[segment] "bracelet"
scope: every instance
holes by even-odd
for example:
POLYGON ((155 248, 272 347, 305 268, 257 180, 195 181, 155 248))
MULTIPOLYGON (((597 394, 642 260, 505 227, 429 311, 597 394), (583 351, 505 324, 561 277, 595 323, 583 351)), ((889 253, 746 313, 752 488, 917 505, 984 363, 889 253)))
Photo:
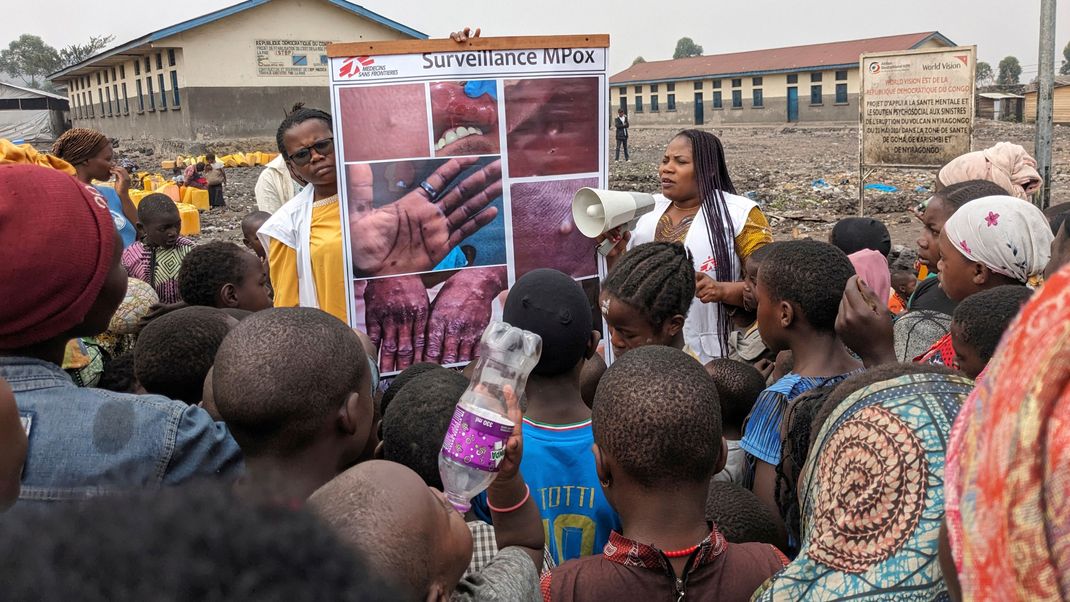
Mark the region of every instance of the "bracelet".
POLYGON ((487 505, 491 511, 498 513, 509 513, 517 510, 523 506, 530 498, 530 487, 525 484, 526 491, 525 495, 521 501, 515 505, 507 508, 498 508, 490 504, 489 495, 487 501, 487 505))

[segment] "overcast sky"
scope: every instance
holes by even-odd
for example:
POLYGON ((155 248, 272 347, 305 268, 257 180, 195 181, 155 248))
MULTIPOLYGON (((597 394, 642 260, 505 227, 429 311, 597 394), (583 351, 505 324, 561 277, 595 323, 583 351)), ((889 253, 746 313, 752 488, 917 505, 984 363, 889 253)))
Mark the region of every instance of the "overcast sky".
MULTIPOLYGON (((541 0, 532 3, 513 0, 362 0, 365 7, 438 38, 466 24, 482 26, 485 35, 523 35, 608 33, 611 37, 610 61, 611 74, 626 68, 637 55, 650 60, 670 59, 678 38, 689 35, 710 54, 937 30, 961 45, 977 44, 979 58, 995 66, 1003 56, 1017 55, 1023 67, 1022 81, 1030 81, 1037 72, 1038 54, 1039 0, 1009 3, 1005 0, 899 0, 895 2, 866 0, 811 0, 807 3, 785 0, 747 0, 728 2, 721 0, 618 0, 614 2, 591 0, 541 0)), ((24 33, 38 34, 55 47, 87 40, 90 35, 114 34, 119 43, 235 3, 224 0, 184 0, 177 2, 147 0, 137 3, 119 3, 109 0, 52 0, 24 3, 0 22, 0 47, 24 33)), ((1056 60, 1070 39, 1070 2, 1062 1, 1057 17, 1056 60)))

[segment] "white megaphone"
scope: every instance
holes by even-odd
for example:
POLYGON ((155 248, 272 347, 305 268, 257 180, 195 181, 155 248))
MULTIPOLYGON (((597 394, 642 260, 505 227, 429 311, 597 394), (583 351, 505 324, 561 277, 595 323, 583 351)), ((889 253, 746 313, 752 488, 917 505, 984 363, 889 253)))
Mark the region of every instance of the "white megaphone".
MULTIPOLYGON (((580 232, 590 238, 595 238, 619 226, 626 232, 634 228, 639 217, 653 210, 654 206, 654 199, 652 195, 644 193, 585 188, 579 190, 574 196, 572 206, 573 219, 580 232)), ((606 256, 615 244, 615 240, 606 239, 598 245, 598 252, 606 256)))

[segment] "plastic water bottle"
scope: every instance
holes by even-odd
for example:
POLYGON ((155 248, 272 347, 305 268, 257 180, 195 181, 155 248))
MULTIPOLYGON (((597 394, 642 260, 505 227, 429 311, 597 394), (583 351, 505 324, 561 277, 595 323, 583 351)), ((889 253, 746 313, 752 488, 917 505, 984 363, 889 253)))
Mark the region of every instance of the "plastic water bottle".
POLYGON ((470 383, 457 405, 440 452, 439 467, 445 495, 457 510, 463 513, 470 509, 470 500, 488 487, 495 477, 504 454, 506 444, 515 426, 508 416, 504 387, 511 386, 518 400, 522 395, 528 376, 541 356, 541 339, 538 335, 495 320, 489 324, 481 338, 478 357, 470 383))

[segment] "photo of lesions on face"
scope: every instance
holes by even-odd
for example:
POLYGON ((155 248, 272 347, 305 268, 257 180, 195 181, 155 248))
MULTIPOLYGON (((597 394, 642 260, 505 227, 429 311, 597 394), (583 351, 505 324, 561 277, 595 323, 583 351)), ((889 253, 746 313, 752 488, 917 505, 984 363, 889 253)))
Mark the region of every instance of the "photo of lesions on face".
POLYGON ((431 113, 433 128, 434 151, 435 157, 500 154, 498 106, 498 89, 496 80, 441 81, 430 84, 431 113))

